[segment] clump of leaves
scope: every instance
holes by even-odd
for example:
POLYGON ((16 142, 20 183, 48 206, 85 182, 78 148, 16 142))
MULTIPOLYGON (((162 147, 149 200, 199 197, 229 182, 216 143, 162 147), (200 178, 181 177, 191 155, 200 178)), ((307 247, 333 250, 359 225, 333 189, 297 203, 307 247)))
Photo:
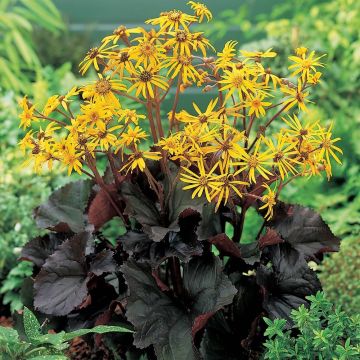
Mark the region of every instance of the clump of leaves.
POLYGON ((351 238, 342 242, 340 252, 326 257, 319 268, 319 277, 322 282, 325 292, 330 300, 341 306, 346 311, 350 314, 360 314, 360 290, 359 285, 360 279, 360 275, 359 271, 360 267, 360 243, 359 238, 351 238))
POLYGON ((337 306, 335 307, 326 297, 323 292, 319 292, 315 295, 306 297, 310 302, 310 309, 302 305, 298 309, 291 312, 291 317, 294 323, 294 325, 291 330, 286 330, 286 320, 282 319, 276 319, 273 321, 267 318, 263 318, 268 326, 264 334, 269 338, 264 345, 266 348, 265 359, 277 360, 286 359, 358 359, 360 355, 360 319, 359 314, 351 318, 337 306))
POLYGON ((64 351, 68 348, 70 340, 90 333, 101 334, 112 332, 117 332, 124 333, 132 331, 124 327, 114 326, 97 326, 91 329, 82 329, 67 333, 63 331, 58 333, 49 333, 43 334, 41 326, 35 315, 25 306, 23 314, 23 321, 24 335, 22 338, 16 329, 5 327, 0 327, 0 345, 1 359, 8 360, 65 360, 68 358, 64 355, 64 351))

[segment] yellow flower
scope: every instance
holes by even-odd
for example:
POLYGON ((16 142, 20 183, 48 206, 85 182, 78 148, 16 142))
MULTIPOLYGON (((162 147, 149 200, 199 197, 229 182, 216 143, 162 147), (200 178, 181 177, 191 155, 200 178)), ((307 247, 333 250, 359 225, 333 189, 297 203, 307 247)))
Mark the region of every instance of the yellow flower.
POLYGON ((173 52, 174 56, 181 55, 191 56, 191 52, 194 48, 193 36, 192 35, 189 31, 185 30, 177 30, 174 32, 168 32, 171 37, 169 40, 164 43, 164 47, 168 49, 173 49, 173 52))
POLYGON ((42 112, 44 116, 47 116, 51 114, 60 104, 60 100, 58 95, 52 95, 47 101, 42 112))
POLYGON ((92 129, 88 132, 92 137, 92 142, 97 145, 100 145, 101 149, 103 149, 108 150, 110 146, 115 146, 117 141, 117 136, 111 133, 119 129, 123 126, 119 125, 118 125, 108 128, 105 122, 100 121, 96 123, 96 128, 92 129))
POLYGON ((284 118, 281 119, 291 128, 284 131, 294 137, 297 141, 311 138, 318 133, 318 130, 314 129, 318 126, 318 121, 314 122, 307 122, 305 125, 301 124, 301 123, 297 116, 294 113, 293 117, 289 116, 288 117, 288 121, 284 118))
POLYGON ((195 127, 199 126, 200 127, 205 127, 207 128, 209 124, 219 124, 221 121, 218 116, 216 111, 214 109, 219 99, 212 99, 209 103, 205 112, 202 112, 195 102, 193 102, 193 106, 197 114, 196 116, 190 115, 187 111, 183 110, 176 115, 177 120, 186 123, 191 124, 195 127))
POLYGON ((229 66, 229 64, 234 58, 236 54, 236 47, 238 43, 235 41, 228 41, 224 46, 223 50, 222 51, 217 53, 217 57, 218 57, 215 62, 217 69, 223 69, 229 66))
POLYGON ((301 56, 305 55, 308 50, 306 47, 299 47, 295 49, 295 52, 297 56, 301 56))
POLYGON ((137 168, 142 172, 145 170, 146 166, 145 159, 158 160, 160 160, 162 156, 160 152, 148 151, 140 151, 136 149, 136 151, 132 154, 130 156, 127 162, 120 170, 121 171, 122 171, 127 169, 126 174, 129 170, 133 171, 137 168))
POLYGON ((258 73, 258 75, 263 77, 264 84, 266 87, 269 83, 270 81, 270 79, 273 84, 274 89, 276 89, 278 85, 281 85, 281 79, 272 72, 271 68, 267 67, 266 70, 260 62, 257 62, 256 64, 259 70, 258 73))
POLYGON ((175 78, 181 71, 182 82, 189 83, 190 81, 195 82, 198 80, 201 80, 201 76, 192 64, 192 56, 182 55, 175 56, 169 57, 161 64, 161 67, 168 68, 167 77, 172 73, 171 78, 175 78))
POLYGON ((160 25, 161 30, 165 30, 170 31, 173 29, 177 31, 181 25, 186 31, 189 28, 186 26, 192 22, 196 22, 197 18, 193 16, 186 14, 179 10, 174 10, 170 11, 161 13, 159 17, 154 19, 149 19, 144 23, 155 25, 160 25))
POLYGON ((261 58, 271 58, 276 57, 277 53, 273 51, 271 51, 272 49, 270 48, 264 52, 260 51, 252 51, 240 50, 240 52, 244 57, 251 58, 255 58, 253 59, 258 60, 261 58))
POLYGON ((137 114, 136 110, 126 109, 122 109, 124 110, 120 110, 119 115, 119 121, 125 120, 124 121, 125 125, 131 124, 132 123, 136 125, 138 125, 139 119, 146 119, 146 117, 145 115, 137 114))
POLYGON ((278 169, 281 178, 283 181, 285 177, 290 171, 294 176, 297 172, 295 165, 301 164, 298 160, 298 151, 295 149, 296 143, 288 143, 285 135, 279 134, 277 137, 277 141, 276 146, 271 138, 263 138, 270 151, 273 155, 273 166, 278 169))
POLYGON ((18 104, 22 107, 23 111, 19 116, 20 120, 20 124, 19 127, 23 127, 23 129, 30 127, 33 121, 38 121, 38 120, 34 115, 35 108, 34 105, 29 107, 29 105, 25 96, 18 104))
POLYGON ((206 17, 208 22, 212 19, 212 14, 208 8, 207 7, 207 6, 201 3, 196 2, 192 1, 190 1, 186 4, 190 5, 192 10, 194 10, 194 12, 198 19, 199 24, 200 23, 203 21, 204 17, 206 17))
POLYGON ((254 153, 250 154, 245 152, 241 153, 240 158, 243 160, 238 162, 233 162, 233 165, 240 166, 240 168, 235 172, 235 176, 236 175, 245 170, 247 170, 250 183, 256 183, 255 173, 256 171, 267 180, 269 179, 269 175, 273 174, 263 166, 266 165, 272 165, 272 161, 269 160, 273 158, 273 154, 268 151, 260 154, 259 149, 261 142, 260 138, 256 143, 254 153))
POLYGON ((128 73, 132 74, 136 70, 132 61, 133 60, 130 54, 129 48, 123 48, 118 51, 115 55, 111 55, 109 56, 109 60, 106 67, 106 70, 112 70, 114 74, 115 73, 119 74, 120 79, 124 78, 124 73, 125 69, 128 73))
POLYGON ((212 199, 217 198, 216 206, 214 211, 217 211, 221 203, 225 205, 228 203, 230 195, 233 193, 237 195, 241 198, 243 193, 238 189, 250 184, 247 182, 237 180, 233 173, 229 173, 229 164, 227 161, 224 165, 220 160, 219 165, 221 177, 220 183, 213 192, 212 199))
POLYGON ((130 127, 127 132, 123 133, 119 142, 121 146, 123 144, 128 146, 133 144, 137 144, 142 140, 147 138, 148 136, 145 131, 144 131, 138 126, 137 125, 134 129, 130 127))
POLYGON ((192 195, 192 199, 196 196, 201 197, 204 192, 207 199, 211 203, 211 198, 210 194, 212 190, 217 189, 220 184, 222 183, 218 180, 222 177, 218 175, 216 177, 213 173, 219 165, 216 163, 209 172, 206 172, 203 158, 200 158, 200 161, 196 164, 200 174, 195 173, 186 167, 182 167, 182 172, 180 176, 180 180, 188 184, 182 189, 185 190, 194 189, 192 195))
POLYGON ((343 153, 341 149, 337 146, 333 144, 341 140, 341 138, 338 138, 332 139, 332 129, 333 125, 332 123, 327 131, 326 131, 322 128, 319 125, 319 138, 314 140, 314 143, 318 145, 320 149, 319 152, 319 158, 321 159, 325 158, 328 165, 329 166, 331 166, 330 158, 330 154, 331 156, 337 163, 341 164, 341 162, 337 155, 336 155, 335 151, 340 153, 341 154, 343 153))
POLYGON ((81 74, 84 75, 91 65, 93 65, 96 71, 100 70, 99 66, 99 62, 100 62, 107 58, 111 55, 116 54, 111 50, 117 46, 115 45, 108 47, 106 47, 107 43, 103 43, 100 47, 95 47, 90 49, 87 53, 84 59, 81 61, 79 65, 81 74))
POLYGON ((81 171, 82 167, 81 158, 83 154, 81 152, 77 152, 75 148, 75 145, 73 144, 69 141, 67 141, 64 145, 64 147, 60 153, 60 157, 61 161, 64 165, 68 167, 68 175, 69 177, 73 170, 74 170, 80 174, 82 173, 81 171))
POLYGON ((250 116, 254 114, 258 119, 260 116, 265 116, 265 111, 264 106, 269 106, 273 103, 269 102, 267 102, 261 101, 266 97, 263 95, 251 96, 251 94, 246 102, 245 100, 245 107, 249 108, 249 114, 250 116))
POLYGON ((140 27, 129 29, 125 26, 123 25, 118 26, 113 32, 113 34, 105 37, 102 41, 105 45, 106 44, 112 41, 114 45, 115 44, 120 40, 120 39, 126 42, 128 41, 128 39, 132 33, 140 33, 142 29, 140 27))
POLYGON ((135 94, 137 97, 141 94, 146 99, 150 98, 154 98, 154 91, 153 86, 160 88, 166 91, 169 85, 165 82, 165 78, 157 74, 159 70, 149 65, 145 68, 139 66, 135 75, 135 78, 126 78, 126 79, 134 81, 133 85, 128 89, 128 93, 129 92, 136 90, 135 94))
POLYGON ((112 112, 109 105, 107 105, 105 101, 99 99, 95 102, 90 102, 81 105, 81 114, 77 118, 82 127, 87 125, 94 126, 98 122, 111 117, 112 116, 112 112))
POLYGON ((305 81, 309 78, 310 72, 311 70, 315 72, 316 72, 316 66, 318 66, 323 67, 324 65, 318 61, 326 55, 324 55, 314 58, 315 54, 315 50, 314 52, 313 50, 307 58, 305 54, 301 55, 301 57, 297 56, 290 56, 289 59, 294 62, 296 63, 287 67, 290 69, 294 69, 294 72, 290 76, 294 76, 300 73, 301 73, 301 77, 303 81, 305 81))
POLYGON ((243 101, 244 95, 249 95, 250 93, 254 93, 258 86, 255 81, 253 81, 249 76, 254 74, 245 67, 239 69, 233 66, 232 70, 224 70, 224 74, 219 82, 224 85, 220 89, 221 91, 228 90, 226 97, 226 99, 230 98, 234 93, 236 91, 237 91, 240 99, 243 101))
POLYGON ((197 32, 199 33, 193 33, 192 36, 192 45, 194 50, 196 51, 200 50, 204 58, 205 56, 206 58, 207 54, 206 52, 207 48, 211 48, 215 53, 215 49, 207 38, 204 37, 202 32, 197 32))
POLYGON ((273 208, 275 204, 276 206, 276 195, 275 191, 271 190, 271 189, 268 184, 264 184, 263 187, 265 187, 268 191, 268 193, 262 197, 261 201, 265 204, 259 208, 259 210, 266 209, 267 209, 267 211, 264 217, 266 220, 270 220, 273 216, 273 208))
POLYGON ((125 91, 126 89, 125 85, 118 80, 112 79, 109 76, 104 78, 102 74, 98 74, 99 78, 97 81, 92 84, 87 85, 82 88, 83 92, 82 95, 84 99, 91 99, 95 102, 99 101, 103 101, 109 105, 120 108, 120 104, 119 101, 113 92, 121 91, 125 91))
POLYGON ((145 67, 149 65, 154 67, 159 64, 160 60, 164 58, 164 54, 165 50, 162 46, 156 44, 154 40, 150 40, 143 38, 138 40, 138 44, 136 46, 132 46, 129 50, 129 55, 137 61, 135 66, 138 67, 140 64, 145 67))
POLYGON ((285 86, 281 87, 281 91, 289 96, 289 98, 284 101, 283 104, 288 106, 286 106, 285 110, 287 111, 292 108, 292 107, 297 105, 299 109, 303 111, 307 111, 306 104, 304 103, 308 102, 312 102, 309 100, 305 98, 309 95, 309 91, 305 92, 303 89, 303 87, 302 83, 299 78, 298 84, 296 88, 285 87, 285 86))
POLYGON ((320 78, 322 75, 322 73, 320 72, 316 72, 313 74, 309 74, 308 80, 308 84, 309 83, 313 85, 315 85, 319 83, 320 82, 320 78))

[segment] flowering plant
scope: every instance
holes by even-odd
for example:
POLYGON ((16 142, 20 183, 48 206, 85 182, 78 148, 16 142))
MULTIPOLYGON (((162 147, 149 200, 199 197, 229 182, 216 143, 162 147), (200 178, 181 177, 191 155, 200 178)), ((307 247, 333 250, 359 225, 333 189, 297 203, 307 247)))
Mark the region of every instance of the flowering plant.
MULTIPOLYGON (((127 28, 121 25, 97 47, 91 49, 79 66, 83 75, 92 66, 97 73, 97 79, 89 84, 71 89, 66 95, 53 95, 41 111, 25 97, 22 101, 21 127, 27 128, 35 124, 20 143, 35 171, 58 162, 67 168, 69 176, 74 170, 90 179, 69 184, 55 192, 46 203, 34 210, 38 226, 52 231, 49 235, 32 240, 23 249, 22 258, 35 263, 34 307, 42 313, 55 316, 65 316, 70 324, 85 318, 94 324, 112 321, 116 317, 134 327, 134 345, 149 355, 153 348, 158 359, 194 359, 201 355, 207 359, 248 358, 249 354, 260 352, 263 327, 262 316, 285 317, 291 325, 290 311, 306 301, 305 297, 318 291, 321 285, 307 261, 320 261, 322 252, 337 250, 339 242, 319 215, 309 208, 282 203, 278 198, 283 188, 297 177, 331 176, 332 159, 340 163, 338 138, 332 138, 332 125, 327 127, 305 117, 311 89, 320 81, 321 56, 299 47, 291 60, 289 78, 282 78, 271 72, 271 59, 277 55, 272 49, 262 52, 241 51, 237 56, 235 41, 229 41, 215 57, 215 49, 203 33, 192 30, 195 24, 213 18, 205 5, 190 1, 193 16, 174 9, 146 22, 156 28, 127 28), (245 245, 240 242, 249 207, 254 207, 265 220, 252 244, 245 245), (212 97, 204 108, 193 101, 193 112, 179 107, 181 95, 195 86, 212 97), (125 233, 119 236, 115 245, 101 234, 101 230, 114 216, 121 219, 125 233), (167 109, 164 101, 170 97, 174 99, 171 109, 167 109), (74 101, 81 98, 80 108, 74 110, 74 101), (233 228, 231 239, 225 230, 229 226, 233 228), (134 105, 123 107, 130 99, 134 105), (108 167, 101 171, 105 159, 108 167)), ((131 349, 130 343, 121 347, 124 354, 131 349)))

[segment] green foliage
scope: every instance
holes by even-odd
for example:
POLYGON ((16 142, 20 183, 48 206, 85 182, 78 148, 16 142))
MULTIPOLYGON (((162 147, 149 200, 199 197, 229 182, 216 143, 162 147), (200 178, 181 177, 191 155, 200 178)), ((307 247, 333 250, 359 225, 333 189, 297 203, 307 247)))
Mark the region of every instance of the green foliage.
POLYGON ((339 253, 328 255, 319 268, 319 277, 323 284, 323 289, 331 301, 339 305, 350 314, 360 314, 360 289, 359 285, 360 281, 360 239, 355 237, 347 240, 342 243, 339 253))
POLYGON ((266 349, 265 355, 265 359, 277 360, 286 359, 332 359, 343 360, 358 359, 360 356, 360 315, 350 317, 338 307, 334 307, 332 303, 328 300, 322 292, 318 292, 315 296, 311 296, 307 297, 311 304, 308 310, 303 304, 296 310, 292 310, 291 317, 294 323, 292 330, 286 330, 286 320, 280 319, 271 320, 265 317, 264 320, 268 326, 264 334, 269 338, 264 345, 266 349))
POLYGON ((10 328, 0 327, 0 347, 1 359, 6 360, 65 360, 68 358, 64 355, 64 351, 68 348, 70 340, 90 333, 103 334, 113 332, 123 333, 132 332, 130 329, 119 326, 97 326, 91 329, 81 329, 76 331, 65 333, 64 331, 57 333, 42 333, 42 328, 36 317, 26 306, 23 313, 23 324, 26 336, 23 340, 15 329, 10 328))
POLYGON ((17 92, 29 92, 30 86, 30 81, 40 69, 40 61, 37 55, 31 36, 35 26, 45 29, 55 33, 64 28, 60 14, 53 4, 51 0, 0 0, 0 88, 11 90, 17 92))

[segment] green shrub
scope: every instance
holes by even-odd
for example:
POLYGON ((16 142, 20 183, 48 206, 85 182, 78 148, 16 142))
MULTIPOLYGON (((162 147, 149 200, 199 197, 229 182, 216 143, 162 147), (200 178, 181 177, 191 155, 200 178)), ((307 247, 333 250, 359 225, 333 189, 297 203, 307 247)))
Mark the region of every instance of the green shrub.
POLYGON ((350 314, 360 314, 360 289, 359 285, 360 281, 360 239, 355 237, 342 242, 342 244, 339 253, 328 255, 319 268, 320 272, 319 276, 325 292, 331 301, 339 305, 350 314))
POLYGON ((36 53, 36 49, 32 40, 31 35, 35 27, 48 30, 54 33, 64 29, 64 24, 58 11, 51 0, 0 0, 0 88, 17 92, 30 92, 30 82, 35 79, 37 74, 41 67, 40 61, 36 53))
POLYGON ((103 334, 111 332, 132 332, 129 329, 118 326, 97 326, 91 329, 82 329, 68 333, 63 332, 57 333, 44 333, 42 327, 33 313, 25 307, 23 315, 23 326, 25 334, 22 338, 15 329, 10 328, 0 327, 0 345, 1 359, 6 360, 65 360, 68 358, 63 354, 69 345, 69 341, 77 337, 85 335, 90 333, 103 334))
POLYGON ((292 311, 291 317, 294 323, 292 330, 286 330, 286 319, 276 319, 273 321, 264 317, 265 322, 268 326, 265 334, 268 338, 264 345, 266 349, 265 355, 265 359, 277 360, 286 359, 294 359, 298 360, 303 359, 340 359, 344 360, 353 359, 359 359, 360 355, 360 316, 350 317, 338 307, 334 307, 332 303, 325 297, 324 293, 319 292, 314 296, 306 297, 311 303, 309 310, 302 304, 298 309, 292 311))

